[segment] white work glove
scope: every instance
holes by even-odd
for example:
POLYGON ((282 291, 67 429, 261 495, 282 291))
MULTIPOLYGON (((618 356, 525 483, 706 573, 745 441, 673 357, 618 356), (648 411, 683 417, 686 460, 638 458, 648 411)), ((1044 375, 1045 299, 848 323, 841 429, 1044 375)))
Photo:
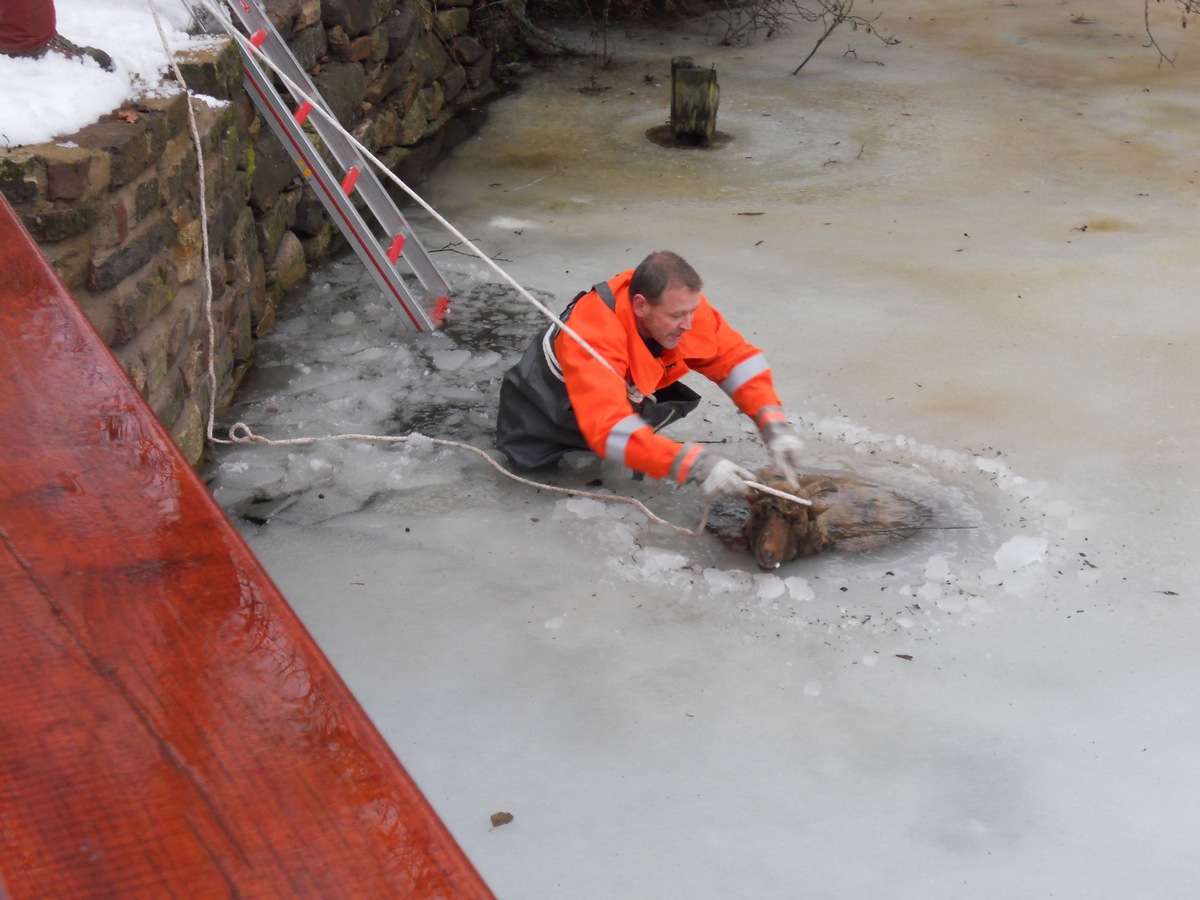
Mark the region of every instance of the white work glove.
POLYGON ((771 457, 773 470, 794 488, 798 485, 797 472, 801 465, 801 454, 805 444, 786 421, 774 421, 766 423, 761 430, 761 435, 771 457))
POLYGON ((703 450, 694 460, 688 472, 686 483, 699 483, 706 498, 712 500, 728 495, 748 496, 751 490, 745 482, 753 481, 755 477, 752 473, 729 460, 711 451, 703 450))

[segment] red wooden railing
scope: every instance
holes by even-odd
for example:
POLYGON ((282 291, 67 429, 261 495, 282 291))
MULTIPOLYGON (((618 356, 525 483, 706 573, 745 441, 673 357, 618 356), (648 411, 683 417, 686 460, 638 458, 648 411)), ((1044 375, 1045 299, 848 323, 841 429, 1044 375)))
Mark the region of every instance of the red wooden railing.
POLYGON ((4 199, 0 199, 0 894, 15 897, 491 897, 489 890, 83 315, 4 199))

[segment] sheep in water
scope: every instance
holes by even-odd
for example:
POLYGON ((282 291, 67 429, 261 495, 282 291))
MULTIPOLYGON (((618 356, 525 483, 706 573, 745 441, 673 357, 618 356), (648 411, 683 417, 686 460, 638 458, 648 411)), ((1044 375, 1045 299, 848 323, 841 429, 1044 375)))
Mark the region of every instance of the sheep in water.
MULTIPOLYGON (((750 513, 743 527, 743 535, 760 568, 771 569, 797 558, 814 555, 833 545, 834 541, 821 517, 830 507, 826 505, 805 505, 762 492, 755 492, 750 499, 750 513)), ((800 487, 793 491, 785 481, 771 472, 760 474, 761 484, 811 501, 820 494, 838 491, 836 483, 830 478, 822 476, 800 478, 800 487)))
POLYGON ((768 469, 759 473, 759 482, 765 486, 815 502, 808 506, 763 492, 754 492, 749 500, 749 513, 742 524, 739 544, 744 544, 763 569, 774 569, 783 563, 833 549, 846 552, 857 552, 879 548, 911 536, 920 528, 970 526, 932 526, 927 524, 933 514, 932 508, 884 488, 847 475, 800 476, 800 487, 794 491, 783 480, 768 469))

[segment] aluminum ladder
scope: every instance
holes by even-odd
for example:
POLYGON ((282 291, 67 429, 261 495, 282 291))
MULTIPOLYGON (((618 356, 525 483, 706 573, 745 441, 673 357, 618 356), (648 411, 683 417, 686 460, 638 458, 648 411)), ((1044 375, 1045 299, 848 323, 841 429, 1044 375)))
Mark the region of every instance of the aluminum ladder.
MULTIPOLYGON (((239 46, 244 60, 244 84, 256 107, 296 162, 297 166, 381 290, 396 307, 404 323, 419 332, 429 331, 440 325, 449 304, 447 283, 374 171, 356 147, 335 123, 336 118, 257 0, 227 0, 247 34, 225 26, 239 46), (297 98, 298 106, 293 110, 249 47, 253 46, 313 103, 297 98), (424 290, 424 303, 416 297, 397 265, 402 258, 424 290), (306 124, 315 131, 340 171, 335 173, 304 128, 306 124), (319 104, 333 121, 312 113, 314 103, 319 104), (357 194, 366 208, 361 212, 352 200, 357 194), (374 225, 363 216, 369 211, 374 225)), ((219 19, 202 11, 202 3, 187 3, 197 23, 209 31, 219 19)))

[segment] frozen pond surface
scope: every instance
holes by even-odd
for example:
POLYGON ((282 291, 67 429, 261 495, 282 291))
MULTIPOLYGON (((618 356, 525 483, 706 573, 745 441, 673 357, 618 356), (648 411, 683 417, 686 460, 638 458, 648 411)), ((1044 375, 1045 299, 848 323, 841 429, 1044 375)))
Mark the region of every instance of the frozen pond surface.
MULTIPOLYGON (((772 361, 781 395, 804 433, 812 471, 854 474, 928 505, 938 526, 874 552, 816 556, 764 574, 747 554, 651 522, 632 505, 544 492, 505 479, 470 451, 424 441, 214 449, 207 475, 217 496, 481 872, 500 897, 1182 897, 1200 892, 1194 833, 1200 819, 1196 561, 1200 492, 1191 452, 1200 440, 1196 220, 1200 155, 1200 47, 1184 42, 1177 67, 1157 71, 1134 3, 1120 11, 907 1, 879 6, 901 46, 839 31, 798 78, 787 75, 812 42, 804 32, 741 49, 712 46, 700 28, 614 38, 618 68, 602 72, 583 60, 528 79, 422 188, 429 202, 552 308, 659 247, 679 250, 701 270, 709 297, 772 361), (719 128, 733 139, 717 151, 672 151, 644 138, 667 117, 670 56, 717 65, 722 90, 719 128)), ((223 415, 273 439, 336 433, 419 434, 488 448, 499 378, 538 327, 538 316, 479 262, 447 249, 434 255, 451 279, 455 304, 444 332, 411 340, 353 259, 322 268, 288 305, 236 407, 223 415)), ((547 478, 556 485, 636 497, 668 521, 694 529, 703 510, 699 498, 579 454, 547 478)), ((691 378, 709 402, 673 430, 680 439, 724 441, 723 452, 756 467, 767 460, 753 433, 713 386, 691 378)), ((454 243, 421 213, 413 215, 431 249, 454 243)), ((1184 41, 1169 19, 1160 34, 1184 41)))

